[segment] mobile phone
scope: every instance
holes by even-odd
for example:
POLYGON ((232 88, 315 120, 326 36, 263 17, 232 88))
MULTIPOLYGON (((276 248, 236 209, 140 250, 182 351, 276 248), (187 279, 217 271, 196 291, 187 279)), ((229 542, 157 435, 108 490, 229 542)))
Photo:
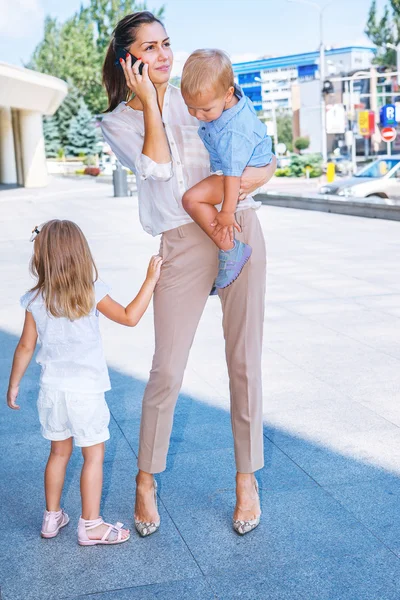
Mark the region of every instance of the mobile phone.
MULTIPOLYGON (((116 51, 116 55, 117 59, 116 58, 115 65, 118 67, 122 69, 122 67, 120 61, 120 57, 124 60, 126 60, 126 56, 128 53, 131 57, 132 65, 132 67, 134 63, 138 61, 138 59, 125 49, 121 47, 118 47, 116 51)), ((139 74, 142 74, 144 65, 142 62, 139 67, 139 74)))

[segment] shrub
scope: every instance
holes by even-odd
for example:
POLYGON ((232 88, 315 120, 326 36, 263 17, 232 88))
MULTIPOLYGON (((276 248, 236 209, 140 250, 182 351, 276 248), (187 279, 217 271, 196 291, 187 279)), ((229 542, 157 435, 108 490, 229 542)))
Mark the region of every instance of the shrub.
POLYGON ((303 150, 307 149, 310 145, 310 141, 309 138, 303 137, 298 137, 294 142, 294 146, 301 154, 302 150, 303 150))
POLYGON ((96 156, 92 155, 88 155, 83 159, 83 163, 87 166, 97 166, 97 161, 96 156))
POLYGON ((291 175, 291 172, 290 167, 283 167, 285 168, 280 168, 276 169, 275 174, 276 177, 287 177, 291 175))

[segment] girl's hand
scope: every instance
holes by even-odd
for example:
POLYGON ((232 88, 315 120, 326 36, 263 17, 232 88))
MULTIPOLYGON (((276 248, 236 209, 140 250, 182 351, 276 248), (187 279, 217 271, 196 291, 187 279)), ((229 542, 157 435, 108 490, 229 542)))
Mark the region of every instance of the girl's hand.
POLYGON ((263 167, 246 167, 242 175, 240 182, 239 201, 243 200, 254 191, 268 182, 274 174, 276 167, 276 159, 274 155, 271 163, 263 167))
POLYGON ((132 66, 132 61, 131 56, 127 53, 126 60, 120 59, 120 63, 122 67, 128 88, 134 93, 143 104, 154 101, 157 102, 157 93, 153 83, 150 79, 148 73, 148 64, 144 63, 142 74, 139 73, 139 68, 142 63, 140 57, 132 66))
POLYGON ((19 386, 9 386, 7 393, 7 403, 9 407, 10 408, 14 410, 19 410, 20 409, 19 405, 16 404, 17 397, 19 392, 19 386))
POLYGON ((220 242, 224 242, 229 235, 229 239, 232 243, 234 240, 234 228, 240 233, 241 229, 235 218, 235 214, 230 212, 226 212, 221 210, 211 224, 211 226, 215 228, 212 235, 215 237, 220 233, 220 242))
POLYGON ((151 257, 147 272, 146 279, 155 285, 160 278, 162 262, 162 257, 158 255, 151 257))

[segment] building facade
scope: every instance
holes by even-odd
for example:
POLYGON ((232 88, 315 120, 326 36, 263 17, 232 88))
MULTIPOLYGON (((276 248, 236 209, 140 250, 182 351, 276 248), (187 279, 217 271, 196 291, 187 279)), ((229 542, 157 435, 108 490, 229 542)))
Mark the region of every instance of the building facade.
POLYGON ((67 84, 60 79, 31 70, 0 62, 0 184, 17 185, 28 187, 44 187, 48 180, 43 132, 42 115, 53 115, 69 91, 67 84))
MULTIPOLYGON (((278 57, 266 58, 254 61, 234 64, 233 67, 236 80, 243 89, 244 93, 252 100, 255 108, 267 121, 273 118, 274 111, 292 112, 292 85, 303 82, 312 81, 319 78, 319 51, 278 57)), ((371 65, 375 52, 373 48, 359 46, 325 49, 325 56, 326 63, 325 68, 326 78, 343 75, 360 70, 368 69, 371 65)))

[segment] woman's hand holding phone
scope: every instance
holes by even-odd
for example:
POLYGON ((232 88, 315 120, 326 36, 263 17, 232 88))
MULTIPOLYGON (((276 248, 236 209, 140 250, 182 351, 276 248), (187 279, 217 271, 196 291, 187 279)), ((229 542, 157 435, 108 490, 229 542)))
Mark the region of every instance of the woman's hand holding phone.
POLYGON ((124 73, 128 88, 134 93, 143 104, 150 102, 157 102, 157 93, 153 83, 150 79, 148 73, 148 63, 142 63, 140 57, 132 64, 131 54, 127 53, 125 60, 121 58, 120 63, 124 73), (142 75, 139 71, 141 64, 143 64, 142 75))

